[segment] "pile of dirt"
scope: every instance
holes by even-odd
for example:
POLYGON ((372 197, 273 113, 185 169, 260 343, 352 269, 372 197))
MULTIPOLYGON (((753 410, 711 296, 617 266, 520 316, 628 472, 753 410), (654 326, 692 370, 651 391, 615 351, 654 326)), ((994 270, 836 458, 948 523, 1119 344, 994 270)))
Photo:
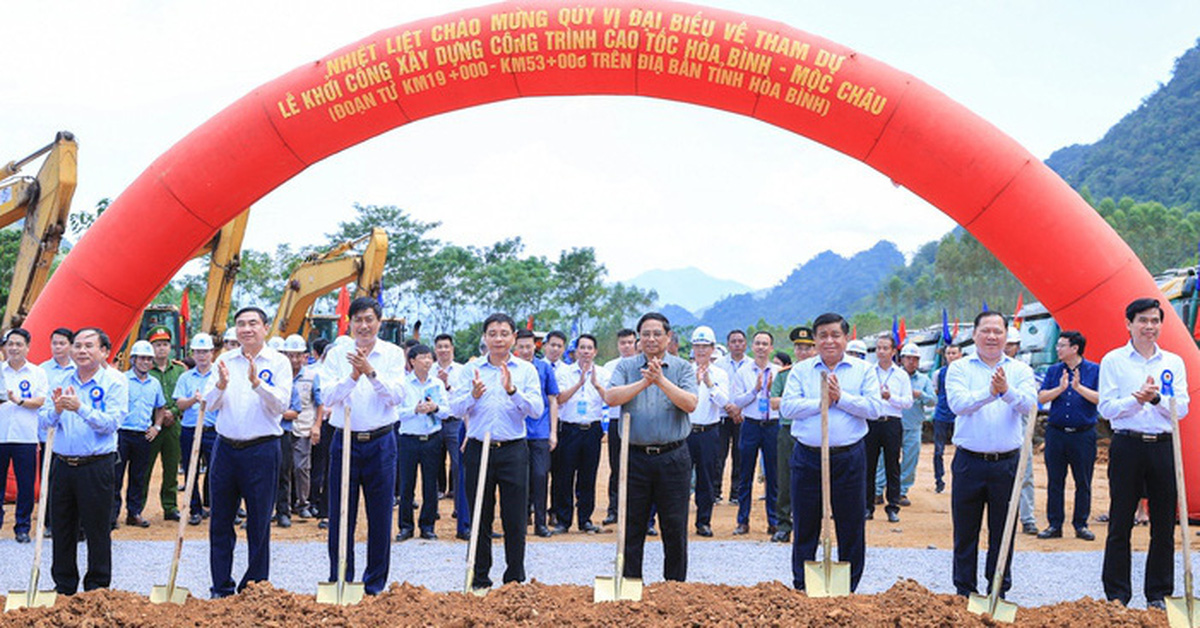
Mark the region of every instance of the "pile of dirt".
MULTIPOLYGON (((182 607, 152 604, 142 595, 116 591, 95 591, 61 599, 55 608, 14 611, 0 616, 0 626, 79 627, 120 626, 192 626, 203 625, 279 627, 293 625, 363 626, 404 625, 468 626, 504 624, 538 625, 621 626, 779 625, 784 626, 995 626, 993 622, 967 612, 963 598, 934 594, 913 581, 901 581, 885 593, 829 599, 811 599, 777 582, 749 587, 670 583, 651 584, 641 602, 593 604, 591 588, 579 586, 507 585, 482 598, 458 594, 440 594, 409 585, 393 585, 385 594, 366 600, 358 606, 343 608, 317 604, 312 595, 301 595, 275 589, 268 584, 252 586, 239 596, 215 601, 191 599, 182 607)), ((1086 600, 1018 611, 1018 626, 1166 626, 1165 613, 1126 609, 1116 604, 1086 600)))

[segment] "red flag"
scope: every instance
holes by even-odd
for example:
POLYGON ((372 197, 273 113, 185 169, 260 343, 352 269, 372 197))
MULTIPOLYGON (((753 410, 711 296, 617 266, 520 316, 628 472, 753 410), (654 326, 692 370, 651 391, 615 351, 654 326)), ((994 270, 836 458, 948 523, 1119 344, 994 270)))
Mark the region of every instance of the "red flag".
POLYGON ((350 299, 346 288, 343 284, 339 292, 338 300, 335 312, 338 316, 337 333, 339 336, 343 335, 347 332, 349 324, 349 317, 350 299))
POLYGON ((185 287, 180 302, 180 322, 177 336, 179 339, 179 346, 186 348, 188 345, 188 327, 190 323, 189 287, 185 287))
POLYGON ((856 340, 857 338, 857 333, 856 324, 852 325, 851 340, 856 340))
POLYGON ((955 320, 952 334, 952 338, 956 338, 958 334, 959 328, 959 320, 956 316, 955 320))
POLYGON ((907 335, 906 330, 906 326, 904 317, 900 317, 899 326, 899 344, 901 347, 905 344, 907 335))
POLYGON ((1023 306, 1023 293, 1019 293, 1016 307, 1014 312, 1013 323, 1015 327, 1019 329, 1023 321, 1019 314, 1023 306))
POLYGON ((527 320, 526 329, 530 331, 534 330, 534 316, 530 315, 527 320))

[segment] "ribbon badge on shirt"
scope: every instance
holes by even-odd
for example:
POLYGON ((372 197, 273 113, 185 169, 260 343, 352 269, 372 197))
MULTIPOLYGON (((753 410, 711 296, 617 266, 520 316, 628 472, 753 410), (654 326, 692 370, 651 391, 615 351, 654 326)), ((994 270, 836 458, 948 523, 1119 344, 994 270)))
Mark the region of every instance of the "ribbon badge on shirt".
POLYGON ((1161 394, 1165 396, 1174 396, 1173 387, 1173 373, 1169 370, 1164 370, 1161 375, 1160 379, 1161 383, 1161 394))
POLYGON ((269 385, 273 385, 273 373, 268 369, 264 369, 258 373, 258 378, 265 382, 269 385))
POLYGON ((92 408, 103 410, 104 406, 104 399, 105 393, 103 389, 99 387, 94 387, 89 393, 91 400, 92 408))
POLYGON ((30 393, 31 385, 28 380, 22 380, 19 384, 19 388, 21 392, 21 398, 26 399, 31 399, 31 391, 30 393))

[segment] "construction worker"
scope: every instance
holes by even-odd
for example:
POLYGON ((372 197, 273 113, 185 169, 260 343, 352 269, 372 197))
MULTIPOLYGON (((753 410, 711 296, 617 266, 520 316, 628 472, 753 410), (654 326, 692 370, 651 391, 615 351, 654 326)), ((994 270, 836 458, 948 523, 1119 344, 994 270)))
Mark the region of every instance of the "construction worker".
MULTIPOLYGON (((148 491, 155 459, 161 457, 161 467, 162 475, 159 493, 164 519, 170 521, 178 521, 180 516, 176 499, 178 491, 181 456, 180 443, 181 427, 179 423, 180 413, 173 397, 167 397, 163 416, 161 433, 151 442, 150 457, 145 472, 145 486, 148 491)), ((172 333, 166 326, 155 326, 150 332, 148 339, 153 348, 154 356, 150 375, 158 380, 163 391, 173 391, 180 375, 187 369, 186 365, 172 358, 172 333)))
POLYGON ((713 476, 716 471, 716 459, 719 443, 720 416, 729 400, 730 385, 726 371, 714 365, 713 356, 716 341, 714 332, 710 327, 701 325, 694 330, 690 338, 695 359, 697 406, 689 415, 691 432, 687 439, 695 481, 695 494, 696 510, 695 531, 698 536, 712 537, 711 519, 714 502, 713 476))
MULTIPOLYGON (((181 449, 185 467, 190 466, 190 458, 195 435, 194 429, 199 418, 200 402, 204 391, 213 374, 214 344, 211 335, 199 332, 190 341, 191 355, 196 365, 181 375, 172 394, 181 413, 181 449)), ((189 524, 194 526, 200 524, 210 513, 203 505, 210 502, 210 479, 213 447, 216 441, 215 429, 217 413, 214 409, 207 409, 203 421, 199 455, 208 469, 202 483, 198 477, 189 500, 189 524)))
POLYGON ((141 515, 144 504, 146 469, 150 461, 149 455, 151 444, 161 436, 163 416, 166 401, 160 382, 148 374, 154 362, 155 352, 148 341, 136 341, 130 351, 131 367, 126 373, 128 380, 128 410, 119 425, 118 448, 111 520, 112 529, 117 529, 118 517, 122 503, 120 494, 127 468, 129 472, 126 505, 127 513, 125 524, 145 528, 151 524, 141 515))
MULTIPOLYGON (((17 483, 17 497, 14 532, 17 543, 30 543, 31 516, 34 502, 34 486, 37 469, 39 434, 38 425, 38 412, 48 396, 48 379, 43 369, 26 361, 32 335, 26 329, 12 328, 3 336, 3 349, 6 359, 0 367, 0 381, 5 389, 5 395, 0 400, 0 478, 7 478, 10 460, 17 483)), ((0 526, 3 520, 3 505, 0 503, 0 526)))
MULTIPOLYGON (((907 343, 901 348, 899 360, 904 373, 910 378, 913 402, 911 406, 903 410, 901 417, 902 433, 900 464, 900 488, 899 505, 904 508, 912 505, 907 493, 915 481, 916 468, 919 460, 923 425, 926 420, 926 408, 936 406, 936 398, 930 378, 919 370, 920 360, 920 349, 914 343, 907 343)), ((875 479, 877 495, 882 493, 886 485, 886 475, 878 472, 875 479)))
POLYGON ((321 382, 316 366, 308 363, 308 345, 299 334, 291 334, 285 339, 284 352, 293 368, 293 392, 288 413, 293 413, 291 467, 280 471, 291 475, 292 482, 285 498, 293 501, 294 511, 300 519, 308 519, 314 516, 309 500, 311 489, 312 451, 313 445, 312 432, 318 416, 323 412, 323 404, 320 390, 321 382))
POLYGON ((777 530, 771 538, 771 542, 785 543, 790 541, 793 527, 792 516, 791 479, 790 460, 797 441, 791 432, 792 418, 781 415, 780 404, 791 369, 801 362, 817 355, 813 334, 810 328, 801 326, 793 328, 790 332, 789 337, 793 344, 794 360, 792 366, 781 370, 776 377, 771 387, 771 399, 772 409, 780 418, 780 428, 778 433, 776 458, 777 468, 777 530))

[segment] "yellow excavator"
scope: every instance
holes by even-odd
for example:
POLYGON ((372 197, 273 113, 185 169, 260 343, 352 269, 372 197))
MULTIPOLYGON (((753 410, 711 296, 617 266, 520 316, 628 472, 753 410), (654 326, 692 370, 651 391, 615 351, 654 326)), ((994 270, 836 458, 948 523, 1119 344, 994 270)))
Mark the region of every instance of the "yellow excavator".
POLYGON ((54 141, 23 159, 12 161, 0 168, 0 229, 25 219, 19 251, 13 269, 13 276, 6 307, 0 328, 7 329, 21 325, 46 282, 66 228, 71 203, 77 184, 77 144, 71 132, 58 132, 54 141), (36 177, 17 176, 23 167, 42 156, 46 157, 36 177))
POLYGON ((388 239, 386 231, 380 228, 373 228, 369 233, 338 245, 324 253, 311 255, 294 270, 288 280, 271 328, 272 334, 283 337, 300 332, 316 299, 353 281, 356 283, 355 297, 364 296, 378 297, 382 288, 381 282, 387 255, 388 239), (362 253, 352 253, 359 245, 363 246, 362 253))

